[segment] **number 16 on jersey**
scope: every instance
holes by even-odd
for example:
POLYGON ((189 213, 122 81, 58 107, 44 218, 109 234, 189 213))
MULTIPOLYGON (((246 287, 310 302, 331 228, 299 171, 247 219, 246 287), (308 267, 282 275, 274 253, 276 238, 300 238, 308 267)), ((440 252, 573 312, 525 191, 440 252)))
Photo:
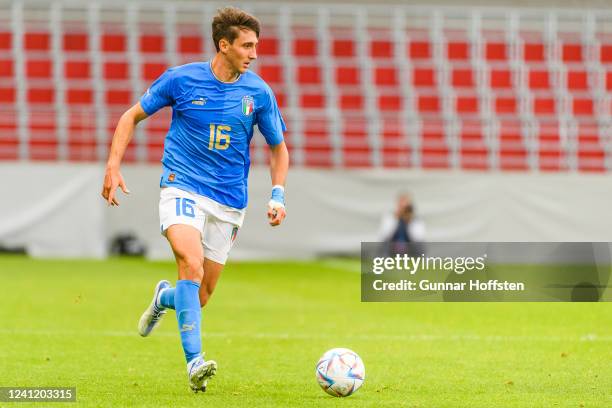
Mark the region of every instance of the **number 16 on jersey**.
POLYGON ((230 133, 222 133, 225 132, 231 132, 231 126, 210 124, 209 146, 208 146, 209 150, 217 149, 218 150, 224 150, 228 148, 230 143, 230 133))

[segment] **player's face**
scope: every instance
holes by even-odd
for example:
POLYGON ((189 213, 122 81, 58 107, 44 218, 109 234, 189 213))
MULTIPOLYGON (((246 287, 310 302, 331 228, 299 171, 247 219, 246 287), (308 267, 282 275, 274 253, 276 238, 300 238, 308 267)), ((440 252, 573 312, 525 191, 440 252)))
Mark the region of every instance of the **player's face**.
POLYGON ((248 30, 240 30, 237 38, 229 45, 225 54, 228 61, 236 71, 242 74, 243 73, 248 70, 251 62, 257 58, 256 47, 258 43, 257 37, 254 31, 248 30))

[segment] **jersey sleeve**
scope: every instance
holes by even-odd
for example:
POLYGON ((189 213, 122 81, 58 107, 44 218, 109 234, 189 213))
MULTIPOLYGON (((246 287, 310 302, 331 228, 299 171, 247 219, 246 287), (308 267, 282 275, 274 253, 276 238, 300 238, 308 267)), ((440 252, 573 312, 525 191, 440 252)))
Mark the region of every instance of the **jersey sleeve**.
POLYGON ((286 126, 281 114, 275 97, 270 87, 266 86, 261 110, 257 114, 257 123, 260 131, 266 140, 268 145, 279 145, 284 139, 283 134, 286 130, 286 126))
POLYGON ((140 104, 147 115, 151 115, 166 106, 171 106, 174 100, 173 93, 173 87, 174 69, 167 69, 159 78, 158 77, 142 96, 140 99, 140 104))

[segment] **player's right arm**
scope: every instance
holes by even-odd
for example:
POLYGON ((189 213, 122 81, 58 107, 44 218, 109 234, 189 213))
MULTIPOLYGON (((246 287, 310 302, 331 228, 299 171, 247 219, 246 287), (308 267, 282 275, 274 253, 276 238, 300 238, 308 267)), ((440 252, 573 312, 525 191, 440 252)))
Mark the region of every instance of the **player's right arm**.
POLYGON ((102 196, 108 203, 108 205, 113 206, 120 205, 115 195, 117 187, 120 187, 124 193, 130 193, 120 172, 120 165, 128 145, 133 136, 134 130, 137 124, 148 116, 141 106, 140 102, 138 102, 123 114, 119 120, 113 136, 110 152, 107 162, 102 192, 102 196))

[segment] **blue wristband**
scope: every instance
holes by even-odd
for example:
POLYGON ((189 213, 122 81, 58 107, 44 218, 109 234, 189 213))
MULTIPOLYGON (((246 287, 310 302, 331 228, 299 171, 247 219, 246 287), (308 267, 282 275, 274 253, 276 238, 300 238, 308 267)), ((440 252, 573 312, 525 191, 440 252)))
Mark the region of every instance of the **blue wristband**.
POLYGON ((283 207, 285 204, 284 188, 281 186, 274 186, 272 189, 271 197, 271 201, 273 201, 282 204, 283 207))

